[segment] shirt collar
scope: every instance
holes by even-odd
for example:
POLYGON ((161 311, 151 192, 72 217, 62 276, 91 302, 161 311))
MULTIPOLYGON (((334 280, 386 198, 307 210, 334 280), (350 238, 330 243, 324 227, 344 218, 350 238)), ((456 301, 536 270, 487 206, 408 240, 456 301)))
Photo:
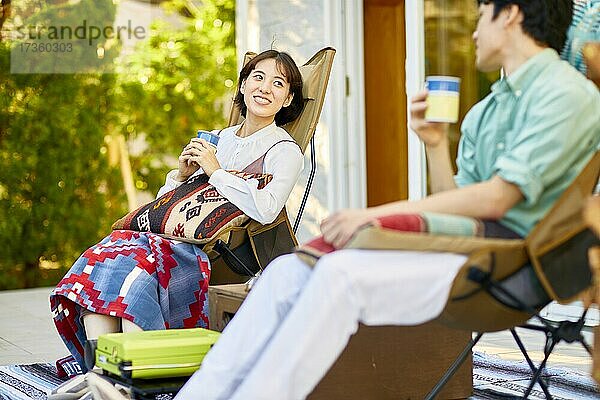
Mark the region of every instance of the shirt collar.
POLYGON ((559 59, 558 53, 553 49, 547 48, 532 57, 520 66, 510 75, 494 83, 491 88, 493 93, 497 94, 505 92, 512 92, 519 95, 533 82, 550 61, 554 61, 559 59))
POLYGON ((272 123, 264 127, 250 135, 246 137, 240 137, 236 135, 237 131, 241 128, 243 124, 240 124, 238 128, 234 132, 234 136, 236 140, 244 142, 249 142, 257 140, 267 135, 275 130, 277 126, 274 120, 272 123))

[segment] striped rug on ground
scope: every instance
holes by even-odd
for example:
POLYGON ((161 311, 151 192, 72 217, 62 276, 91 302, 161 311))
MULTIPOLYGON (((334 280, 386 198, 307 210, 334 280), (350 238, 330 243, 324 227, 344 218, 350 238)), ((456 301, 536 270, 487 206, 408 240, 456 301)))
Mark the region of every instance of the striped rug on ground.
MULTIPOLYGON (((473 369, 474 395, 470 400, 505 399, 520 399, 528 385, 531 374, 526 362, 507 361, 494 356, 476 352, 473 356, 473 369)), ((26 365, 0 366, 0 400, 45 400, 50 391, 64 381, 57 377, 57 372, 54 364, 31 364, 26 365)), ((545 376, 549 378, 550 391, 555 400, 577 400, 600 399, 600 391, 590 376, 575 370, 563 368, 548 368, 545 376)), ((528 399, 545 399, 544 394, 537 385, 528 399)))
MULTIPOLYGON (((521 399, 531 380, 532 373, 526 361, 507 361, 496 356, 483 353, 475 352, 473 356, 473 373, 474 395, 471 400, 504 399, 521 399)), ((590 375, 573 369, 547 367, 543 375, 548 383, 550 393, 555 400, 575 400, 600 399, 600 389, 590 375)), ((542 399, 546 398, 540 386, 536 384, 528 399, 542 399)))
POLYGON ((0 366, 0 400, 27 400, 31 399, 40 400, 45 400, 50 391, 64 381, 57 377, 57 371, 55 366, 51 364, 30 364, 24 365, 0 366))

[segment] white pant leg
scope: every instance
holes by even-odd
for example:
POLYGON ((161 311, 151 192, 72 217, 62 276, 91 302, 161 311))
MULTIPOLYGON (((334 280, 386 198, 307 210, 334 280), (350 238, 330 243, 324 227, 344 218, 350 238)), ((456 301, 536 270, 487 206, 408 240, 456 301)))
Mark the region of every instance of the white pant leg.
POLYGON ((467 257, 458 254, 388 251, 342 250, 321 258, 307 284, 277 332, 273 336, 256 363, 234 394, 232 400, 264 399, 283 400, 304 399, 315 387, 344 349, 350 336, 357 330, 359 321, 372 325, 415 325, 434 318, 443 310, 453 279, 467 257))
POLYGON ((286 315, 311 274, 312 270, 294 255, 284 255, 273 261, 257 281, 250 293, 215 345, 204 359, 201 367, 188 381, 176 396, 176 400, 221 399, 229 399, 232 393, 244 378, 286 315))

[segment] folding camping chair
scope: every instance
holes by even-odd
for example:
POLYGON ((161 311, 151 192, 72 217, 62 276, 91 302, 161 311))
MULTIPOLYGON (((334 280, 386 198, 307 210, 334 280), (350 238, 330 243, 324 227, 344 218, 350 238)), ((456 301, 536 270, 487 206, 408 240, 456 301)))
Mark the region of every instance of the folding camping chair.
MULTIPOLYGON (((600 246, 596 246, 594 249, 590 250, 589 257, 594 277, 593 282, 593 288, 585 300, 585 304, 589 304, 593 302, 600 305, 600 246)), ((592 230, 600 237, 600 196, 594 196, 588 200, 584 214, 586 221, 592 230)), ((596 326, 594 330, 594 348, 592 372, 592 377, 600 384, 600 326, 596 326)))
MULTIPOLYGON (((502 285, 502 280, 516 272, 528 262, 532 262, 536 276, 550 299, 563 303, 574 300, 593 285, 591 262, 588 258, 588 250, 600 243, 599 238, 587 227, 583 215, 585 200, 594 190, 598 183, 600 171, 600 151, 597 152, 577 178, 563 194, 554 206, 529 234, 522 245, 518 245, 514 250, 484 250, 473 254, 462 268, 454 282, 446 307, 439 320, 449 326, 478 332, 429 394, 427 399, 433 399, 466 358, 484 333, 508 329, 534 374, 523 397, 527 398, 537 382, 548 400, 552 398, 547 383, 542 377, 545 366, 555 346, 562 341, 569 343, 578 342, 592 356, 591 348, 584 340, 582 333, 587 313, 587 307, 577 321, 564 320, 559 322, 552 322, 541 317, 537 310, 524 304, 519 298, 519 294, 508 292, 502 285), (537 367, 533 363, 515 329, 517 327, 544 332, 546 336, 543 359, 537 367), (530 319, 538 323, 525 323, 530 319)), ((583 49, 583 58, 588 68, 587 75, 600 88, 600 43, 587 43, 583 49)))
POLYGON ((455 279, 448 301, 439 321, 453 328, 478 332, 426 398, 433 399, 466 358, 484 333, 509 329, 534 374, 523 398, 526 399, 537 382, 548 399, 552 398, 542 374, 552 350, 561 340, 568 343, 579 342, 591 356, 591 349, 585 342, 581 332, 584 324, 587 310, 575 321, 550 322, 539 315, 538 310, 526 305, 520 298, 520 294, 506 290, 501 282, 516 273, 524 266, 532 263, 536 276, 550 299, 563 303, 573 300, 592 285, 592 273, 587 259, 588 249, 600 243, 592 231, 586 227, 582 213, 585 200, 593 191, 600 175, 600 152, 597 152, 570 187, 566 190, 545 218, 541 220, 524 240, 489 240, 490 245, 472 252, 455 279), (534 365, 514 327, 540 331, 546 334, 544 357, 538 367, 534 365), (538 323, 525 323, 533 317, 538 323))
POLYGON ((455 278, 445 307, 437 321, 451 328, 479 333, 468 344, 426 398, 433 399, 468 357, 472 349, 484 333, 511 329, 512 334, 533 372, 533 378, 525 395, 526 398, 535 384, 539 383, 547 398, 551 398, 547 385, 541 377, 546 362, 555 345, 560 341, 579 342, 590 352, 581 335, 586 312, 575 322, 565 321, 555 324, 540 317, 537 310, 521 302, 521 293, 513 293, 505 289, 502 282, 531 264, 537 278, 548 297, 548 301, 571 302, 591 286, 592 276, 587 257, 588 249, 600 242, 593 232, 587 228, 582 215, 585 200, 593 191, 600 175, 600 151, 597 151, 577 177, 561 196, 544 218, 539 222, 525 239, 500 239, 441 235, 401 232, 376 226, 369 226, 359 231, 352 239, 350 247, 355 248, 411 250, 420 251, 445 251, 464 254, 469 256, 455 278), (533 364, 515 330, 517 326, 545 332, 547 337, 544 359, 538 367, 533 364), (537 318, 542 325, 525 323, 533 317, 537 318))
MULTIPOLYGON (((303 79, 303 93, 305 105, 301 115, 295 120, 283 126, 296 142, 304 153, 309 142, 311 146, 311 168, 299 210, 292 230, 285 207, 273 223, 264 225, 252 220, 239 227, 231 228, 218 239, 206 245, 203 250, 211 257, 212 265, 211 284, 238 283, 260 272, 273 259, 282 254, 290 253, 297 244, 295 236, 310 192, 316 170, 314 134, 319 119, 336 50, 330 47, 319 50, 310 60, 299 68, 303 79)), ((239 107, 232 103, 228 126, 239 124, 243 121, 239 107)), ((256 54, 250 52, 245 55, 244 64, 253 58, 256 54)))
MULTIPOLYGON (((311 143, 311 170, 300 208, 292 231, 285 207, 273 223, 264 225, 252 220, 241 226, 231 228, 202 248, 210 256, 212 264, 211 284, 243 281, 259 272, 275 257, 292 251, 297 242, 294 235, 297 229, 305 206, 316 169, 315 150, 313 137, 322 108, 335 53, 335 49, 328 47, 320 50, 300 68, 303 79, 303 95, 305 104, 301 115, 295 120, 283 126, 304 152, 309 143, 311 143)), ((112 376, 104 376, 105 379, 130 391, 133 398, 153 398, 156 394, 177 392, 187 378, 179 377, 153 380, 145 379, 123 379, 112 376)), ((92 378, 104 398, 122 399, 118 392, 102 379, 92 378)), ((233 104, 230 114, 229 127, 238 124, 243 121, 238 107, 233 104)), ((254 57, 256 53, 246 53, 244 64, 254 57)))
MULTIPOLYGON (((597 184, 600 172, 600 152, 597 151, 576 179, 562 195, 545 217, 541 220, 525 239, 498 239, 419 234, 395 231, 373 226, 361 230, 353 237, 349 247, 367 249, 409 250, 422 251, 445 251, 464 254, 470 256, 456 276, 445 308, 436 321, 455 329, 477 333, 427 396, 426 400, 435 398, 468 357, 472 349, 484 333, 509 329, 534 374, 524 397, 528 396, 537 382, 548 399, 552 398, 542 374, 552 350, 561 341, 580 343, 591 356, 591 349, 585 342, 582 335, 587 310, 575 321, 552 322, 539 316, 538 310, 526 305, 520 298, 520 293, 512 293, 504 288, 502 281, 532 264, 535 275, 550 300, 566 303, 574 300, 592 285, 592 274, 588 259, 588 249, 599 244, 599 240, 583 221, 582 211, 586 198, 592 194, 597 184), (545 356, 539 366, 534 365, 514 327, 540 331, 546 334, 545 356), (537 319, 538 323, 526 323, 533 318, 537 319)), ((585 45, 583 53, 588 69, 588 77, 593 79, 600 88, 600 43, 585 45)))

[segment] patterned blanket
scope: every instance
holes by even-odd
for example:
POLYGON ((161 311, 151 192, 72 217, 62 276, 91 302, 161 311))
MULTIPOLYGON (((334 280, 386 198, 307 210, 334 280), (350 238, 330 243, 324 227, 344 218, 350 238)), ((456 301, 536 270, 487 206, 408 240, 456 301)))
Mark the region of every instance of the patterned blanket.
MULTIPOLYGON (((378 218, 363 226, 361 229, 368 227, 376 227, 401 232, 425 233, 449 235, 454 236, 486 236, 486 228, 489 223, 473 218, 461 216, 426 212, 415 214, 395 214, 378 218)), ((320 236, 298 247, 297 252, 307 254, 313 257, 318 258, 325 254, 335 251, 334 247, 320 236)), ((487 236, 491 236, 489 231, 487 236)))

